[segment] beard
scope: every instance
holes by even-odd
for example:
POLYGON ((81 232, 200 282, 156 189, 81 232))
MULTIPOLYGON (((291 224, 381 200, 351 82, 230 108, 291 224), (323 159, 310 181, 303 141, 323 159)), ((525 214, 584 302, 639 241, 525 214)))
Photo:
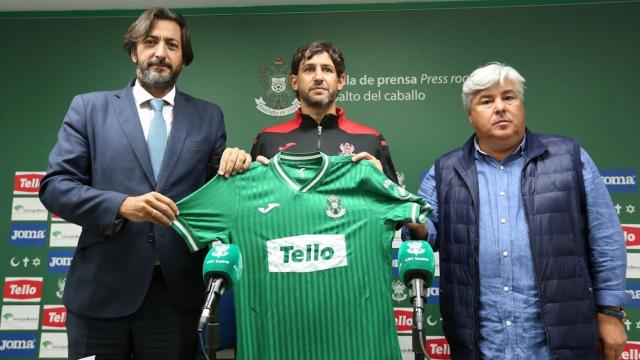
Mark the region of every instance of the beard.
POLYGON ((309 106, 315 108, 322 109, 327 107, 336 102, 338 90, 334 91, 330 91, 328 95, 323 97, 314 97, 310 95, 308 91, 299 91, 300 100, 309 106))
POLYGON ((169 90, 174 86, 180 73, 180 69, 174 70, 171 64, 162 60, 151 60, 144 67, 138 62, 136 62, 136 76, 142 85, 161 90, 169 90), (164 66, 170 70, 169 74, 165 75, 153 72, 149 69, 153 66, 164 66))

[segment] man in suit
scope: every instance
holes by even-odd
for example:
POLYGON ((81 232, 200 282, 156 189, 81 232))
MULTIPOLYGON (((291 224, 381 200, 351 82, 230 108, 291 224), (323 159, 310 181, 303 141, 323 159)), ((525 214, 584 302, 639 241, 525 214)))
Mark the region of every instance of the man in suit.
POLYGON ((226 137, 221 109, 216 105, 190 96, 177 90, 175 84, 181 69, 193 60, 189 29, 183 17, 164 8, 154 8, 144 12, 130 27, 125 37, 124 48, 136 66, 136 79, 123 89, 78 95, 72 101, 49 159, 49 168, 40 188, 40 198, 48 209, 83 228, 66 282, 64 303, 68 310, 67 325, 70 360, 95 355, 100 359, 183 359, 193 359, 197 348, 197 322, 204 297, 201 267, 205 253, 190 254, 179 235, 168 226, 178 213, 175 203, 203 185, 215 172, 227 176, 245 170, 252 159, 243 150, 224 149, 226 137))

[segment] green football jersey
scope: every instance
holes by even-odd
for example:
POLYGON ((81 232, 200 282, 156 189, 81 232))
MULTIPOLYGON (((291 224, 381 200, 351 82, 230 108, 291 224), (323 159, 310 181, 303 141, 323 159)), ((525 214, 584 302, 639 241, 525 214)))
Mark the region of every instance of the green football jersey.
POLYGON ((244 174, 227 178, 218 176, 177 204, 180 212, 172 227, 182 235, 192 252, 217 240, 238 245, 243 257, 244 275, 234 287, 238 344, 237 359, 294 360, 400 359, 401 355, 397 339, 391 294, 391 243, 398 223, 424 222, 431 209, 424 199, 408 192, 387 178, 368 161, 353 162, 350 156, 329 157, 321 152, 303 154, 280 153, 271 159, 270 166, 254 163, 244 174))

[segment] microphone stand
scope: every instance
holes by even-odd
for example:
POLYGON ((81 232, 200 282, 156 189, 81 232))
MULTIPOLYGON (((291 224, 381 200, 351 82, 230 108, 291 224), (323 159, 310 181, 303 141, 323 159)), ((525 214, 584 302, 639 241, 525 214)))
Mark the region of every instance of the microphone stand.
POLYGON ((207 296, 198 325, 198 333, 199 331, 201 342, 202 340, 202 332, 206 326, 206 340, 204 346, 205 355, 208 360, 216 360, 216 352, 219 341, 219 327, 217 305, 225 289, 224 288, 222 279, 215 279, 211 278, 207 290, 207 296))
POLYGON ((423 317, 424 319, 424 310, 427 294, 427 288, 424 280, 420 278, 411 279, 410 298, 413 303, 413 315, 412 338, 412 346, 416 360, 430 360, 427 354, 424 343, 425 339, 423 317))

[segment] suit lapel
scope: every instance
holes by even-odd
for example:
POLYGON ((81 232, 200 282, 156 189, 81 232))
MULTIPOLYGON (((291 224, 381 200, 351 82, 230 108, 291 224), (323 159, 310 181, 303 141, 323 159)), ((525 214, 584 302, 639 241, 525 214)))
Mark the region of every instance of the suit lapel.
POLYGON ((161 169, 159 175, 157 189, 161 189, 175 164, 178 159, 186 137, 190 119, 194 117, 189 106, 187 97, 181 92, 176 90, 175 102, 173 110, 173 121, 161 169))
POLYGON ((114 95, 113 105, 121 126, 136 156, 148 179, 155 189, 156 183, 154 177, 149 154, 146 142, 130 85, 114 95))

